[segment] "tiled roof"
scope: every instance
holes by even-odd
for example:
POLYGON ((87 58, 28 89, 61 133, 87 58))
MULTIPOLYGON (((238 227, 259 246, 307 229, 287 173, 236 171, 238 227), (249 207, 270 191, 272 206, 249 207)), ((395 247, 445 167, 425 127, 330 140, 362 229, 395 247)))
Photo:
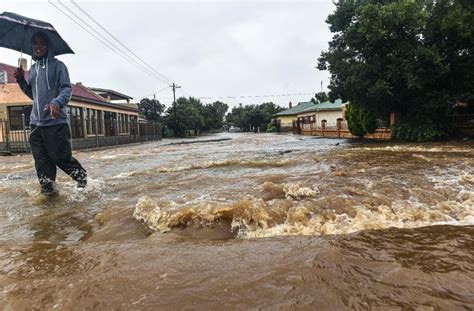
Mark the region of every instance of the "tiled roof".
POLYGON ((24 94, 16 83, 15 84, 11 83, 6 83, 8 84, 0 84, 0 104, 31 104, 33 101, 24 94))
POLYGON ((104 98, 96 94, 90 90, 85 86, 79 83, 77 84, 72 84, 71 82, 72 88, 72 95, 77 97, 94 100, 97 101, 107 102, 104 98))
MULTIPOLYGON (((98 101, 96 100, 106 102, 103 98, 97 95, 91 91, 90 92, 86 90, 86 88, 80 85, 72 84, 71 82, 72 90, 72 96, 74 97, 78 97, 98 101)), ((14 77, 14 72, 16 69, 16 67, 2 63, 0 63, 0 71, 6 71, 7 73, 7 82, 10 83, 16 83, 16 79, 14 77)), ((28 79, 28 72, 26 72, 26 77, 24 78, 28 79)))

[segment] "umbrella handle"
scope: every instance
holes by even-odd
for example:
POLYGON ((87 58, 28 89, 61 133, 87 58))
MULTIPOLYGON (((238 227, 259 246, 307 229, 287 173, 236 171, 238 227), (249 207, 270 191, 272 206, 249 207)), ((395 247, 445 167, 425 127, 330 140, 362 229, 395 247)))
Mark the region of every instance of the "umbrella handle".
MULTIPOLYGON (((22 48, 20 54, 20 58, 18 62, 18 67, 22 66, 21 65, 22 53, 24 52, 22 52, 24 45, 26 37, 26 35, 25 35, 24 36, 22 48)), ((24 26, 25 33, 26 34, 26 31, 30 23, 31 22, 27 22, 24 26)))

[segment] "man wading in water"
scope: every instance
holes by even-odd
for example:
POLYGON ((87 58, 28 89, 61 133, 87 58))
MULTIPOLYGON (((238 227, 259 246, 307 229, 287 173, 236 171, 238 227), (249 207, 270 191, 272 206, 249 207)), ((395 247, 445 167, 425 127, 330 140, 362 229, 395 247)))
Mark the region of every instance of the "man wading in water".
POLYGON ((56 165, 75 180, 78 188, 84 188, 87 184, 87 176, 86 171, 76 159, 72 157, 69 128, 66 107, 71 97, 72 91, 67 68, 62 62, 54 58, 51 52, 52 50, 47 35, 38 31, 32 38, 32 56, 36 63, 29 70, 28 83, 25 79, 24 72, 21 67, 16 70, 14 75, 22 91, 33 100, 33 106, 30 118, 31 132, 29 140, 35 162, 35 166, 41 189, 41 194, 54 194, 54 184, 56 177, 56 165))

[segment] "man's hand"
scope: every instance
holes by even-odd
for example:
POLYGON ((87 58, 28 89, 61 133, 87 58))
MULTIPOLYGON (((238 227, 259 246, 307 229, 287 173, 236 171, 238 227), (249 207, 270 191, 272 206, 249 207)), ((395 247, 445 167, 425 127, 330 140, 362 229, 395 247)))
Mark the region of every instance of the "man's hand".
POLYGON ((50 112, 52 119, 56 119, 59 115, 60 111, 58 107, 51 103, 50 102, 47 106, 46 104, 45 110, 44 108, 45 111, 50 110, 50 112))
POLYGON ((24 78, 24 71, 22 67, 17 68, 14 72, 14 76, 17 81, 23 80, 24 78))

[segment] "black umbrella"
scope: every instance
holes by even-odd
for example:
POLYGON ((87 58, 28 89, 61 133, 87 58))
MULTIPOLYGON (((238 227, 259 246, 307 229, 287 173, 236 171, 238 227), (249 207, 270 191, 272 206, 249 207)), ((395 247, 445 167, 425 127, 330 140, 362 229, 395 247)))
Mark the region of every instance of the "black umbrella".
POLYGON ((33 19, 9 12, 0 13, 0 47, 3 47, 31 55, 32 53, 31 40, 36 32, 40 31, 47 35, 51 46, 50 45, 52 55, 71 54, 75 54, 72 50, 62 38, 51 24, 38 20, 33 19))

